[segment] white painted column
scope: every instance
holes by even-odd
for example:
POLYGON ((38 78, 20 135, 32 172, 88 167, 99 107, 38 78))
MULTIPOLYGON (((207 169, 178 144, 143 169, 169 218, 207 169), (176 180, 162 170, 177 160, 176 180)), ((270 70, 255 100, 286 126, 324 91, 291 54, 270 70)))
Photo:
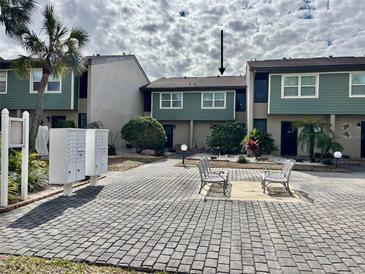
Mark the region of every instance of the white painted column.
POLYGON ((247 107, 247 123, 246 125, 247 129, 247 133, 249 133, 253 130, 253 126, 254 100, 254 77, 255 73, 251 71, 249 65, 247 65, 246 71, 247 91, 246 89, 247 107))
POLYGON ((192 120, 190 120, 190 124, 189 137, 189 148, 192 149, 193 147, 194 131, 194 121, 192 120))
POLYGON ((1 123, 2 121, 1 128, 1 187, 0 206, 5 207, 9 206, 8 205, 8 176, 9 144, 9 112, 7 109, 3 109, 1 113, 1 123))
POLYGON ((331 128, 335 134, 336 117, 335 114, 331 114, 330 116, 330 120, 331 128))
POLYGON ((28 181, 29 151, 29 113, 25 110, 22 115, 23 121, 23 135, 24 141, 23 139, 22 156, 22 162, 21 181, 21 198, 22 200, 26 200, 28 196, 28 181))

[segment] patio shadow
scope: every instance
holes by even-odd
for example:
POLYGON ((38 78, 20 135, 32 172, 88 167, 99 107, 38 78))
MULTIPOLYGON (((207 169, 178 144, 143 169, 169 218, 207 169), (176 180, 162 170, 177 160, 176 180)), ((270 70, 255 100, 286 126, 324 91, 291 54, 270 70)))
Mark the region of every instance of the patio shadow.
POLYGON ((71 197, 60 196, 54 199, 42 203, 9 225, 8 228, 32 229, 37 227, 50 221, 62 215, 65 210, 70 209, 74 209, 79 207, 95 199, 98 194, 100 193, 104 186, 89 186, 74 192, 74 193, 71 197))

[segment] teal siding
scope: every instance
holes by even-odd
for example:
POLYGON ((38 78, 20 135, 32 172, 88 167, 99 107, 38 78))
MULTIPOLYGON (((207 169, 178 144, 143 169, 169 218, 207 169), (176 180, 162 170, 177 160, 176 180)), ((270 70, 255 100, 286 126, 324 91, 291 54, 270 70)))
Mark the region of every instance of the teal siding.
POLYGON ((160 93, 153 93, 152 99, 153 101, 153 109, 152 113, 153 117, 159 120, 185 120, 208 121, 221 121, 234 120, 234 94, 233 90, 226 93, 226 109, 201 109, 201 92, 191 93, 183 92, 183 109, 160 109, 160 93))
MULTIPOLYGON (((29 79, 20 79, 16 76, 14 71, 8 71, 8 85, 7 94, 0 94, 0 108, 17 109, 27 109, 31 110, 35 108, 37 96, 37 94, 30 94, 30 86, 29 79)), ((44 99, 44 110, 64 110, 71 109, 71 72, 70 70, 62 80, 61 88, 62 92, 61 93, 53 94, 46 93, 44 99)))
POLYGON ((349 73, 335 73, 331 74, 319 74, 319 98, 303 99, 281 99, 281 75, 271 75, 270 101, 270 114, 365 114, 365 98, 349 98, 349 73))

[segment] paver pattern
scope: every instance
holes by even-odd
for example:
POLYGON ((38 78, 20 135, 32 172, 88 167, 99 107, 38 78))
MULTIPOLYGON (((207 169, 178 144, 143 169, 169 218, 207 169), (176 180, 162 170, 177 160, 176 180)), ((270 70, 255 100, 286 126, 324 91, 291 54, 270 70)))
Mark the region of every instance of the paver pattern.
MULTIPOLYGON (((365 173, 338 174, 293 172, 292 185, 295 189, 308 193, 313 202, 290 203, 286 202, 205 200, 197 194, 200 182, 197 168, 173 167, 177 160, 167 160, 123 172, 110 172, 106 184, 77 191, 72 197, 59 197, 46 200, 0 215, 0 253, 39 256, 49 258, 60 258, 110 264, 133 268, 196 273, 299 273, 335 273, 342 272, 365 273, 365 173)), ((259 181, 260 170, 230 170, 230 180, 259 181)))

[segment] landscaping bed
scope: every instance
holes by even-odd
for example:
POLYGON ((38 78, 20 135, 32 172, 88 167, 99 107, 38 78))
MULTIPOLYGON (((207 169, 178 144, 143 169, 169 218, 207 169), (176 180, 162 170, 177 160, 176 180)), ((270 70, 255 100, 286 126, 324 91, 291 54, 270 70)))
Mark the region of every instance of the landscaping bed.
POLYGON ((55 259, 46 259, 33 257, 15 256, 6 256, 0 255, 0 273, 5 274, 25 273, 30 274, 46 274, 50 273, 59 274, 67 273, 78 274, 101 273, 108 274, 135 274, 144 273, 146 272, 141 272, 125 270, 117 267, 103 266, 89 265, 85 263, 77 262, 78 263, 67 260, 55 259))
MULTIPOLYGON (((279 163, 270 163, 266 162, 264 163, 260 162, 252 163, 238 163, 226 161, 218 160, 209 160, 210 165, 215 168, 222 168, 245 169, 257 169, 280 170, 283 166, 279 163)), ((335 166, 317 165, 311 165, 299 163, 295 163, 293 170, 300 171, 307 171, 330 172, 351 172, 347 169, 341 168, 336 168, 335 166)), ((190 167, 196 167, 199 160, 191 159, 185 159, 185 166, 190 167)), ((183 167, 182 162, 177 165, 183 167)))
POLYGON ((108 160, 108 170, 111 171, 122 171, 138 167, 142 165, 154 162, 162 159, 165 157, 159 157, 147 155, 142 155, 136 154, 138 155, 118 156, 110 156, 108 160))

